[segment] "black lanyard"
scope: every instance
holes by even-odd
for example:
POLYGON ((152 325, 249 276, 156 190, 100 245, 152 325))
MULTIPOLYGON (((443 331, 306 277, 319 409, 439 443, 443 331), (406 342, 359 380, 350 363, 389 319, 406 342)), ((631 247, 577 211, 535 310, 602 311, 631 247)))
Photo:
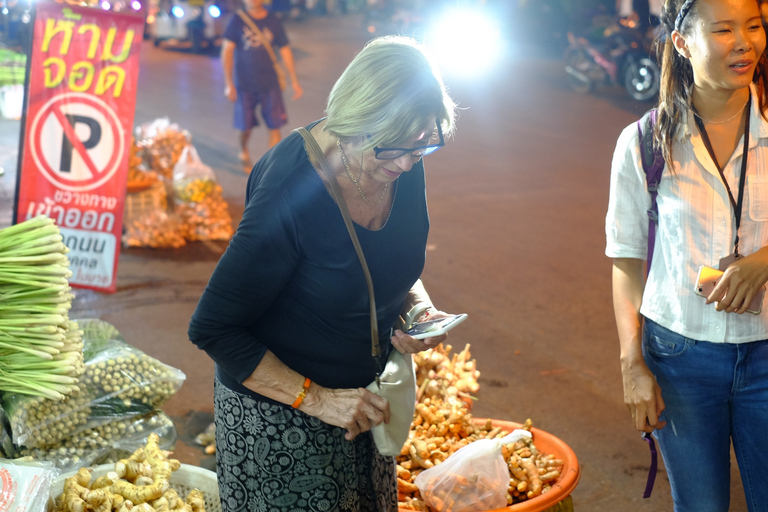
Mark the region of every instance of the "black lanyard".
POLYGON ((702 120, 694 109, 694 118, 702 136, 703 141, 709 154, 718 170, 726 189, 735 215, 736 227, 736 234, 734 244, 734 254, 738 255, 739 230, 743 205, 743 198, 747 167, 751 110, 751 93, 746 106, 747 116, 745 124, 741 173, 739 179, 738 199, 736 201, 734 198, 723 171, 717 159, 702 120))

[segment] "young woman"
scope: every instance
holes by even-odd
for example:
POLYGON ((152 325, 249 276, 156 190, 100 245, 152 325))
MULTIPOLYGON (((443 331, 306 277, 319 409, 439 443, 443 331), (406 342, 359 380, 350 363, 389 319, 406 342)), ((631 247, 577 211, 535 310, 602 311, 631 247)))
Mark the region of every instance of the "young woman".
POLYGON ((618 140, 612 166, 611 193, 606 221, 607 255, 613 258, 613 298, 620 343, 624 398, 637 430, 656 433, 670 480, 676 511, 728 511, 729 505, 731 441, 737 457, 750 511, 768 511, 768 467, 763 456, 768 450, 768 301, 757 315, 746 311, 768 280, 768 122, 766 118, 768 63, 764 54, 766 40, 757 0, 667 0, 662 15, 663 35, 658 47, 662 65, 662 85, 653 142, 662 150, 666 164, 658 192, 659 219, 652 263, 646 281, 644 266, 648 237, 648 215, 651 202, 641 161, 638 130, 634 123, 625 129, 618 140), (694 290, 701 265, 725 271, 713 291, 703 298, 694 290))

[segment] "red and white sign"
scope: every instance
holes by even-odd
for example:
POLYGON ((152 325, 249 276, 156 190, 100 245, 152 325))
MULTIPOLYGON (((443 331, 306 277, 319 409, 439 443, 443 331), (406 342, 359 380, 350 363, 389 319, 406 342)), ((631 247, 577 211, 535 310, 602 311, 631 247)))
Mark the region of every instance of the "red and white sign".
POLYGON ((110 107, 97 97, 80 93, 63 93, 48 101, 40 110, 31 127, 31 137, 28 141, 35 164, 46 179, 53 185, 63 190, 84 191, 97 188, 114 177, 124 159, 125 149, 125 132, 120 121, 110 107))
POLYGON ((14 218, 18 222, 45 213, 55 219, 70 250, 71 285, 110 292, 116 291, 116 278, 128 168, 129 147, 134 115, 140 52, 144 23, 140 15, 105 11, 100 9, 36 1, 33 38, 26 89, 26 106, 23 122, 23 135, 14 218))

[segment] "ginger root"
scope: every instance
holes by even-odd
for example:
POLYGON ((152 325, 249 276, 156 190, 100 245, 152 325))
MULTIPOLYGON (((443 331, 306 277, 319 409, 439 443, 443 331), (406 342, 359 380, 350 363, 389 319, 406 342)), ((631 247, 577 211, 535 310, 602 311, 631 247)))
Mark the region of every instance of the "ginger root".
POLYGON ((138 449, 131 456, 116 463, 113 470, 91 482, 91 469, 81 467, 78 472, 65 480, 62 493, 55 501, 55 512, 205 512, 204 494, 200 490, 194 489, 188 493, 185 502, 171 486, 170 481, 172 473, 181 467, 180 461, 169 458, 169 453, 159 449, 159 437, 153 433, 148 436, 145 446, 138 449))

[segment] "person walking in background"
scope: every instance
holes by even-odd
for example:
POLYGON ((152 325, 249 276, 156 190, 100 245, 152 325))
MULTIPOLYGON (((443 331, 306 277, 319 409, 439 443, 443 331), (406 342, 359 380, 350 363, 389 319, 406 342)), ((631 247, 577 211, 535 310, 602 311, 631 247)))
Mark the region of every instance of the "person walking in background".
POLYGON ((644 35, 650 28, 658 24, 659 18, 662 8, 663 0, 616 0, 616 6, 617 14, 621 17, 628 17, 634 15, 637 17, 638 27, 644 35))
POLYGON ((282 138, 280 128, 288 122, 279 78, 276 69, 274 47, 278 48, 280 56, 291 79, 294 100, 299 99, 303 92, 296 75, 293 54, 283 25, 280 19, 265 8, 263 0, 244 0, 246 10, 234 13, 225 30, 221 53, 221 59, 225 81, 225 96, 234 103, 234 127, 240 131, 240 160, 246 173, 250 172, 252 165, 248 145, 252 129, 259 125, 255 108, 260 107, 261 115, 268 130, 268 148, 275 146, 282 138))
POLYGON ((613 300, 620 344, 624 399, 636 429, 657 436, 670 482, 676 512, 728 512, 730 497, 730 450, 733 443, 750 512, 768 511, 768 429, 768 303, 752 305, 753 298, 759 297, 768 278, 768 66, 765 35, 757 0, 667 0, 661 17, 663 33, 657 47, 662 64, 661 88, 656 121, 653 130, 654 145, 664 156, 665 166, 657 189, 658 221, 652 261, 645 279, 644 264, 649 237, 648 213, 653 207, 642 162, 641 138, 635 122, 619 136, 612 163, 609 206, 606 219, 607 255, 613 259, 613 300), (702 265, 724 271, 710 293, 698 290, 698 274, 702 265))

